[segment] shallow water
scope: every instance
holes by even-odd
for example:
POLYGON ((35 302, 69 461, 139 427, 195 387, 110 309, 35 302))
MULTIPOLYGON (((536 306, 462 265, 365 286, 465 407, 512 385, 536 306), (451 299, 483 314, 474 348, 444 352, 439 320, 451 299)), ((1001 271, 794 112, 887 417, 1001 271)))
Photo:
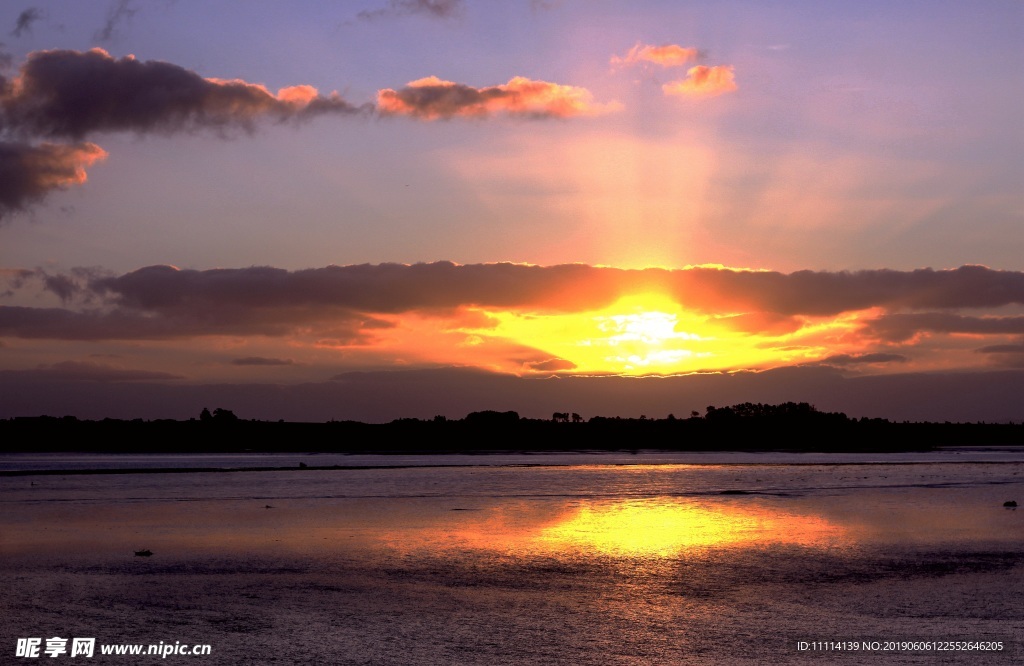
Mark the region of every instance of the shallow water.
MULTIPOLYGON (((210 643, 210 656, 166 658, 208 664, 259 663, 527 663, 861 663, 865 653, 799 651, 797 641, 928 640, 1004 641, 1003 652, 886 651, 868 657, 880 663, 1012 663, 1024 656, 1020 600, 1024 587, 1024 512, 1003 508, 1004 500, 1024 500, 1024 455, 1014 450, 950 452, 865 457, 794 454, 714 454, 724 458, 641 454, 620 459, 597 455, 467 457, 432 466, 396 467, 395 459, 360 456, 359 469, 210 473, 0 477, 0 561, 3 565, 1 646, 12 656, 17 637, 95 636, 98 643, 210 643), (152 557, 134 557, 143 548, 153 550, 152 557)), ((137 657, 96 657, 98 663, 136 663, 137 657)), ((51 469, 71 469, 69 460, 47 459, 51 469)))

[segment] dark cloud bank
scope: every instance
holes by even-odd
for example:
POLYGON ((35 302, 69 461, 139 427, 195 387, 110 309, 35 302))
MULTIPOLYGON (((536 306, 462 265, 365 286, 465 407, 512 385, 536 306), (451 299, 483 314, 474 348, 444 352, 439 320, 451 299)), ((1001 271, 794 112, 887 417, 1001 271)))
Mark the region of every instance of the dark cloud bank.
MULTIPOLYGON (((183 271, 169 266, 151 266, 118 276, 83 270, 54 275, 41 271, 19 271, 9 275, 9 288, 49 290, 67 303, 63 308, 0 306, 0 336, 76 340, 171 338, 223 334, 285 335, 297 327, 319 322, 350 327, 350 331, 389 325, 373 316, 414 311, 447 311, 470 306, 554 313, 592 310, 609 305, 627 294, 657 291, 671 295, 685 308, 714 315, 748 314, 735 323, 752 333, 775 327, 779 317, 824 316, 881 307, 886 313, 866 321, 864 335, 884 341, 903 341, 918 332, 1013 334, 1024 331, 1024 318, 1017 316, 966 316, 955 310, 1024 305, 1024 273, 969 265, 952 270, 825 272, 802 271, 790 274, 705 268, 628 270, 575 264, 544 267, 513 264, 458 265, 448 262, 409 265, 397 264, 337 266, 293 271, 267 267, 183 271)), ((878 357, 836 359, 837 366, 900 359, 878 357)))

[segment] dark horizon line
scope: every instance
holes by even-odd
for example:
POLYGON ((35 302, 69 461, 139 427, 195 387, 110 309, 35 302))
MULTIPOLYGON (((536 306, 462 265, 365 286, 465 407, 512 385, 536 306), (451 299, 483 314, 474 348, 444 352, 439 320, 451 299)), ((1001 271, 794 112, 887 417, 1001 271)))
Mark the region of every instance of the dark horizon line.
POLYGON ((244 419, 235 415, 232 410, 219 407, 211 411, 205 407, 198 416, 183 420, 170 418, 145 419, 141 418, 118 418, 84 419, 73 415, 55 416, 45 414, 36 416, 12 416, 0 419, 0 423, 39 424, 60 422, 66 424, 183 424, 197 422, 221 425, 231 423, 305 425, 349 424, 370 427, 438 423, 467 423, 479 425, 490 424, 565 422, 574 425, 609 422, 645 423, 710 421, 719 424, 759 421, 786 421, 829 420, 833 422, 862 423, 866 422, 891 424, 964 426, 975 425, 1024 425, 1024 416, 1019 422, 1012 419, 1004 421, 928 421, 894 420, 870 416, 850 417, 843 411, 825 412, 806 402, 762 403, 743 402, 723 407, 708 406, 704 415, 694 410, 686 417, 677 417, 671 412, 664 418, 595 415, 585 419, 576 412, 553 412, 551 419, 520 416, 516 410, 482 410, 470 412, 461 419, 438 415, 431 418, 399 417, 383 422, 368 422, 351 419, 329 419, 325 421, 286 421, 282 419, 244 419))
POLYGON ((222 452, 320 452, 382 454, 422 454, 577 451, 745 451, 896 452, 932 450, 938 446, 1024 445, 1024 423, 895 422, 879 418, 852 419, 840 412, 823 412, 806 403, 784 403, 777 405, 742 403, 728 407, 710 407, 703 417, 694 412, 687 418, 667 417, 663 419, 606 417, 596 416, 584 421, 578 414, 555 412, 550 419, 520 418, 517 412, 479 411, 455 421, 439 416, 425 420, 409 418, 374 424, 356 421, 300 422, 242 420, 226 409, 203 410, 200 417, 187 420, 80 420, 74 417, 18 417, 0 421, 0 433, 9 443, 7 451, 32 452, 132 452, 177 453, 222 452))

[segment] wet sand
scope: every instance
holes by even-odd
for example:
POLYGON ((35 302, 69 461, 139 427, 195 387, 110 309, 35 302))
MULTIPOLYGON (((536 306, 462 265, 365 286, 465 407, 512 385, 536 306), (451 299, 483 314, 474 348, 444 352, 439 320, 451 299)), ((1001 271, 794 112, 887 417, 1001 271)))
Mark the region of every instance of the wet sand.
POLYGON ((1020 609, 1024 583, 1024 513, 1002 508, 1002 501, 1022 497, 1022 463, 821 465, 760 464, 418 468, 228 474, 11 477, 1 479, 2 648, 12 656, 17 637, 96 637, 98 643, 209 643, 211 655, 158 657, 94 656, 92 663, 472 664, 825 663, 1016 663, 1023 657, 1024 625, 1020 609), (798 641, 1003 641, 1003 651, 799 651, 798 641), (145 547, 152 557, 133 555, 145 547))

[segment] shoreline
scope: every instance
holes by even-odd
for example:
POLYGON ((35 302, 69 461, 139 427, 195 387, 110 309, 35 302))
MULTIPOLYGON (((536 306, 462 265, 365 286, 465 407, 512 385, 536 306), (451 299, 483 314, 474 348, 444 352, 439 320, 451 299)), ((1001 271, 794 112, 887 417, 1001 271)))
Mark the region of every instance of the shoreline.
POLYGON ((599 466, 612 468, 690 466, 822 467, 945 465, 999 465, 1024 463, 1024 446, 961 445, 963 446, 889 451, 815 451, 786 449, 766 450, 667 451, 662 449, 628 450, 569 449, 557 451, 486 450, 482 451, 399 453, 336 453, 304 451, 217 452, 85 451, 9 452, 0 455, 0 466, 16 465, 19 459, 26 458, 38 465, 70 457, 77 460, 84 456, 86 467, 33 467, 0 469, 0 478, 9 477, 156 474, 211 474, 277 472, 305 472, 468 468, 495 469, 599 466), (277 456, 301 460, 296 464, 242 464, 184 466, 176 463, 183 459, 201 461, 207 458, 227 458, 235 462, 246 459, 277 456), (98 458, 114 465, 120 458, 165 460, 170 466, 129 466, 101 467, 93 466, 98 458), (318 457, 357 458, 350 463, 312 464, 302 461, 318 457), (1008 457, 999 459, 981 459, 973 453, 1008 457), (923 456, 928 459, 897 459, 908 456, 923 456), (851 456, 871 456, 863 460, 851 459, 851 456), (722 457, 748 457, 740 460, 722 457), (801 459, 810 455, 813 460, 801 459), (959 458, 965 452, 968 458, 959 458), (706 456, 710 459, 694 460, 706 456))

